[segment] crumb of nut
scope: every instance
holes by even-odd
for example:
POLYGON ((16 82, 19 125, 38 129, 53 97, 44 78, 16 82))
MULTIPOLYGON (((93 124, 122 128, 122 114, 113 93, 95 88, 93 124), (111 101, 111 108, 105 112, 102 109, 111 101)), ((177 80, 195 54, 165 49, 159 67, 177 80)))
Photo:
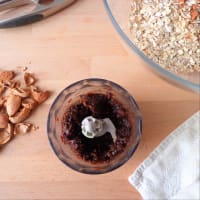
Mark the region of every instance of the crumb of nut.
POLYGON ((28 86, 33 85, 34 84, 36 80, 34 76, 33 75, 33 74, 26 72, 24 74, 24 81, 27 87, 28 86))
POLYGON ((33 125, 32 130, 36 131, 37 130, 39 129, 39 126, 33 125))
POLYGON ((31 129, 33 125, 30 123, 24 122, 22 123, 17 123, 16 126, 15 124, 14 135, 19 134, 24 134, 28 133, 31 129))

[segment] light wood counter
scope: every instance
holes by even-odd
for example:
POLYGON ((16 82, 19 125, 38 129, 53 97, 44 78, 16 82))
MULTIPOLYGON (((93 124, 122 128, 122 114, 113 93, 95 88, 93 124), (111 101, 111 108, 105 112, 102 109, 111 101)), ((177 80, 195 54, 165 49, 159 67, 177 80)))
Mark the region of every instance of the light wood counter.
POLYGON ((18 66, 28 66, 30 71, 36 74, 39 79, 39 84, 44 88, 52 91, 52 95, 33 115, 30 120, 34 121, 41 128, 37 131, 26 135, 21 135, 17 137, 4 148, 0 150, 0 199, 48 199, 87 200, 130 200, 141 199, 140 195, 128 182, 127 178, 155 147, 175 128, 199 109, 199 95, 179 87, 167 82, 153 73, 143 61, 136 55, 130 56, 126 49, 122 45, 110 21, 104 8, 103 2, 98 0, 80 0, 69 8, 43 21, 30 25, 18 28, 0 30, 0 69, 14 69, 18 66), (53 100, 63 88, 75 81, 90 77, 105 78, 116 82, 126 88, 134 97, 138 103, 143 116, 143 134, 142 141, 134 155, 127 163, 118 169, 110 173, 103 175, 87 175, 78 173, 70 169, 60 162, 54 154, 48 142, 46 131, 46 121, 49 108, 53 100))

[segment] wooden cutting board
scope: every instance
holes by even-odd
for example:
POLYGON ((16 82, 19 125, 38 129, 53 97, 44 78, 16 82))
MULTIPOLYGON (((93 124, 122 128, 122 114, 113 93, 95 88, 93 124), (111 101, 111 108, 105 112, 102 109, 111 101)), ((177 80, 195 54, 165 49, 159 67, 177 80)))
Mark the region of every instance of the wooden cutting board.
POLYGON ((17 136, 13 141, 0 150, 0 199, 44 199, 91 200, 124 200, 141 199, 139 194, 128 182, 127 178, 155 147, 175 128, 199 109, 199 95, 167 82, 149 70, 148 65, 141 60, 138 56, 131 52, 132 56, 123 48, 115 31, 105 11, 103 2, 98 0, 80 0, 67 9, 43 21, 30 25, 18 28, 0 30, 0 69, 16 69, 17 66, 27 66, 39 79, 38 84, 44 88, 53 92, 51 96, 41 107, 40 106, 29 120, 39 125, 39 130, 30 134, 17 136), (103 175, 87 175, 78 173, 70 169, 60 162, 54 154, 48 142, 46 131, 46 121, 49 108, 53 100, 63 88, 75 81, 91 77, 105 78, 116 82, 126 88, 134 96, 140 107, 143 117, 143 134, 142 141, 134 155, 127 163, 118 169, 110 173, 103 175))

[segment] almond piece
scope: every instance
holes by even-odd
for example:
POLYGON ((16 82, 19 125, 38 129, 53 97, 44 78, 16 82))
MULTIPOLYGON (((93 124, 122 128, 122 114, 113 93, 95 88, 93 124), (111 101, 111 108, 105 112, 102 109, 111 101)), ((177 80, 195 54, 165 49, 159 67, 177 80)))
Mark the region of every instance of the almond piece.
POLYGON ((23 121, 29 117, 31 110, 27 108, 23 107, 25 108, 23 108, 13 116, 8 118, 10 119, 9 120, 14 124, 19 123, 23 121))
POLYGON ((6 104, 6 109, 9 116, 13 116, 19 109, 21 105, 21 97, 16 95, 10 94, 12 95, 8 96, 6 104))
POLYGON ((1 97, 0 100, 0 109, 3 105, 4 107, 7 100, 7 97, 3 96, 5 97, 1 97))
POLYGON ((19 123, 15 125, 14 135, 18 134, 22 134, 20 133, 24 134, 27 133, 31 130, 32 124, 25 122, 23 123, 19 123))
POLYGON ((36 101, 40 104, 44 102, 49 96, 49 91, 42 91, 39 89, 35 87, 31 87, 31 93, 35 101, 36 101))
POLYGON ((15 80, 13 80, 9 80, 11 81, 7 81, 3 84, 7 87, 10 88, 19 88, 21 86, 21 82, 18 80, 13 81, 15 80))
POLYGON ((2 145, 8 143, 13 136, 14 129, 12 124, 8 123, 7 127, 5 129, 1 130, 0 131, 0 145, 2 145))
POLYGON ((18 80, 8 80, 10 81, 6 81, 2 83, 1 83, 4 87, 9 88, 19 88, 21 84, 22 83, 18 80))
POLYGON ((15 74, 13 71, 1 71, 0 74, 0 81, 8 81, 14 78, 15 74))
POLYGON ((37 103, 34 99, 30 98, 25 98, 24 100, 23 98, 22 105, 22 106, 31 110, 33 110, 35 107, 36 109, 37 103))
POLYGON ((35 78, 33 75, 33 74, 26 72, 24 74, 24 79, 26 86, 29 86, 35 83, 36 79, 35 78))
POLYGON ((13 94, 24 98, 29 96, 30 92, 27 88, 13 88, 11 91, 13 94))
POLYGON ((1 97, 0 100, 0 109, 4 104, 5 100, 4 97, 1 97))
POLYGON ((12 88, 20 88, 21 84, 21 83, 18 79, 17 81, 13 81, 12 88))
POLYGON ((6 128, 8 124, 9 118, 7 114, 5 113, 0 113, 0 128, 6 128))
POLYGON ((0 85, 0 95, 4 92, 6 88, 4 87, 6 86, 0 85))

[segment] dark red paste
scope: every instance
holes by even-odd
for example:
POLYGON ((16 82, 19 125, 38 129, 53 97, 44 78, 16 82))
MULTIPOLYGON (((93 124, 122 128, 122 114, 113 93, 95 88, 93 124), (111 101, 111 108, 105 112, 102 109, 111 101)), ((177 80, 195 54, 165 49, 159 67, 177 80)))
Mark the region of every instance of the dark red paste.
POLYGON ((63 134, 61 137, 63 142, 67 145, 69 145, 76 155, 86 161, 94 163, 103 162, 108 162, 114 158, 120 153, 124 150, 128 142, 130 135, 131 126, 128 117, 128 111, 124 108, 122 104, 115 99, 112 94, 89 93, 89 94, 81 96, 78 101, 68 106, 66 111, 63 117, 62 124, 62 130, 63 134), (92 116, 98 119, 106 118, 110 118, 116 128, 117 140, 114 144, 110 133, 106 133, 105 135, 91 139, 84 136, 81 131, 81 123, 83 119, 88 116, 92 116))

